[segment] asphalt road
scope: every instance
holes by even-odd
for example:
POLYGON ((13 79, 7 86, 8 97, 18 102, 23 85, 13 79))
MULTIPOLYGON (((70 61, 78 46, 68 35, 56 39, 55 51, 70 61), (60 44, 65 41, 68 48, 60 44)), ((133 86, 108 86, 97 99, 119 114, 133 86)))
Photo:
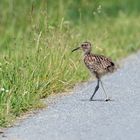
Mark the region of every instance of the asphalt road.
POLYGON ((103 81, 105 85, 107 91, 112 100, 113 101, 108 102, 104 102, 104 98, 102 89, 99 90, 95 97, 96 101, 89 101, 89 97, 90 97, 96 85, 95 81, 86 83, 74 88, 72 92, 69 94, 58 97, 57 98, 51 97, 46 101, 49 105, 47 109, 40 111, 36 114, 24 120, 17 125, 11 128, 7 129, 3 135, 4 137, 0 136, 0 140, 140 140, 140 52, 130 56, 122 61, 123 65, 120 70, 111 75, 103 77, 103 81))

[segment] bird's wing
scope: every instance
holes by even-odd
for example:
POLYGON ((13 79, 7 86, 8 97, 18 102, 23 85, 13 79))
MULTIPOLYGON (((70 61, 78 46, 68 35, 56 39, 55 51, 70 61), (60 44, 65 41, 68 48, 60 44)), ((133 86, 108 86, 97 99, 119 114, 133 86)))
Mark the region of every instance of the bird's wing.
POLYGON ((105 69, 106 69, 111 66, 114 66, 115 65, 113 61, 109 58, 106 57, 102 55, 95 55, 96 61, 96 62, 99 66, 100 64, 102 68, 103 67, 105 69))
POLYGON ((107 70, 107 68, 110 72, 111 70, 109 69, 115 65, 110 58, 108 58, 102 55, 91 55, 87 57, 86 60, 85 64, 86 64, 88 68, 96 72, 103 70, 107 70))

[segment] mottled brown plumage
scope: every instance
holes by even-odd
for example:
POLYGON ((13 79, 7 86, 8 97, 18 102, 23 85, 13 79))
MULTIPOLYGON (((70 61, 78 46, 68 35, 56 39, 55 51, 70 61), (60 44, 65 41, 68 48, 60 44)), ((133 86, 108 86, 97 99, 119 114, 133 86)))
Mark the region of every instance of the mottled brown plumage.
POLYGON ((96 55, 89 53, 91 54, 85 54, 84 58, 84 62, 87 67, 91 72, 91 73, 95 74, 97 78, 99 78, 104 75, 110 72, 113 72, 115 67, 114 63, 111 61, 111 59, 105 57, 105 56, 100 55, 96 55))
POLYGON ((95 94, 99 88, 99 84, 100 82, 103 89, 106 96, 106 101, 108 101, 109 100, 103 86, 101 79, 102 76, 108 73, 110 73, 114 72, 115 68, 116 70, 114 62, 109 58, 105 57, 106 56, 93 54, 91 52, 91 43, 89 42, 85 42, 81 44, 81 46, 73 50, 72 52, 78 50, 78 49, 82 49, 84 53, 84 62, 86 66, 90 71, 91 73, 95 75, 98 80, 97 85, 93 94, 90 99, 91 100, 92 100, 95 94))

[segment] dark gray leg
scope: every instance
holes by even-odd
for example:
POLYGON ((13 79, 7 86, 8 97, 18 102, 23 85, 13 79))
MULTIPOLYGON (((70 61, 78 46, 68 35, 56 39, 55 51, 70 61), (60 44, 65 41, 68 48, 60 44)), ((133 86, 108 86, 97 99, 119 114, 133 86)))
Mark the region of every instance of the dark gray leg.
POLYGON ((97 86, 96 86, 93 94, 90 99, 90 101, 92 101, 95 94, 99 88, 99 85, 100 79, 98 79, 97 84, 97 86))

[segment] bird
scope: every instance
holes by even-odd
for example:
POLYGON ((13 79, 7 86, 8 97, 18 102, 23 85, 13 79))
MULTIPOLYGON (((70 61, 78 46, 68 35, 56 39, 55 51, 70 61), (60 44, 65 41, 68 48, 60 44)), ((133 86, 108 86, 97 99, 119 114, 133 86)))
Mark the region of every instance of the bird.
POLYGON ((110 97, 109 99, 108 96, 103 85, 103 83, 101 79, 101 77, 109 73, 113 73, 116 69, 116 66, 114 62, 109 58, 103 55, 101 55, 95 54, 91 52, 92 50, 92 46, 90 42, 86 41, 84 42, 79 46, 81 47, 78 47, 72 50, 72 52, 79 50, 83 50, 84 54, 84 60, 83 58, 85 65, 89 70, 97 79, 97 84, 93 93, 91 97, 90 96, 90 101, 94 101, 93 98, 98 90, 101 83, 101 86, 104 92, 106 97, 105 101, 110 101, 110 97))

